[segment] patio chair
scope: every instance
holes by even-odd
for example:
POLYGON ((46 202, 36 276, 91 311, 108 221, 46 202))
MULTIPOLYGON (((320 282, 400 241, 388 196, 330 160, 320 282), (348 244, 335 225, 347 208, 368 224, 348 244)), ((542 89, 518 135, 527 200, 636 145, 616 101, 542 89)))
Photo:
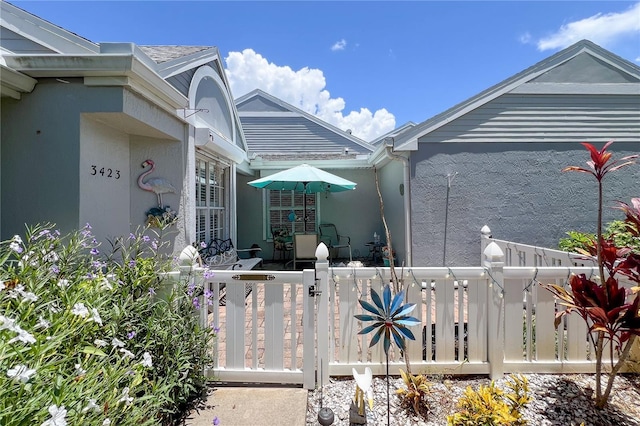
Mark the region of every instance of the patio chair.
POLYGON ((273 248, 272 261, 276 261, 276 254, 281 260, 288 259, 290 254, 293 250, 293 242, 291 236, 286 228, 282 228, 271 226, 271 233, 273 241, 273 248))
POLYGON ((320 241, 324 242, 329 250, 329 261, 331 265, 332 259, 339 257, 339 250, 342 248, 349 248, 349 261, 352 262, 352 255, 350 241, 350 237, 341 235, 337 232, 336 225, 327 223, 329 224, 320 224, 319 227, 320 241))
POLYGON ((318 234, 294 234, 293 239, 293 269, 297 269, 296 263, 301 261, 308 262, 314 262, 315 264, 316 258, 315 254, 318 244, 318 234))

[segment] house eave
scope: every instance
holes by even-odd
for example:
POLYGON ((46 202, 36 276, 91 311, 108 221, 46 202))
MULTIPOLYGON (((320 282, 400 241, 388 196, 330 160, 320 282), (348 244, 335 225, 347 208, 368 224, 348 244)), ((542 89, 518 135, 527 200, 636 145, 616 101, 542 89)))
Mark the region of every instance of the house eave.
MULTIPOLYGON (((337 161, 335 160, 305 160, 304 163, 320 168, 337 169, 369 169, 372 167, 368 159, 368 156, 363 156, 367 158, 346 159, 337 161)), ((274 170, 287 169, 301 164, 301 160, 264 160, 259 156, 249 160, 249 168, 255 171, 264 170, 274 170)))
POLYGON ((177 116, 176 110, 187 105, 187 98, 163 79, 134 54, 68 55, 51 54, 35 55, 4 55, 7 66, 36 79, 48 77, 58 78, 71 77, 84 77, 86 85, 101 86, 124 86, 157 103, 162 107, 177 116))
POLYGON ((14 70, 0 63, 0 82, 2 90, 2 94, 16 99, 20 99, 20 94, 31 92, 38 81, 24 74, 14 70))

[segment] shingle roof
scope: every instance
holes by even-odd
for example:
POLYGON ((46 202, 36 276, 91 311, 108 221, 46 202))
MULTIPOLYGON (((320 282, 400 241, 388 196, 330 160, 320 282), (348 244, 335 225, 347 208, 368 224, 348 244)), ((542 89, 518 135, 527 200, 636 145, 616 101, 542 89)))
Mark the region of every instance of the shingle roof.
POLYGON ((214 46, 191 46, 169 45, 159 45, 155 46, 138 46, 143 52, 157 63, 167 62, 178 58, 191 55, 205 50, 212 49, 214 46))

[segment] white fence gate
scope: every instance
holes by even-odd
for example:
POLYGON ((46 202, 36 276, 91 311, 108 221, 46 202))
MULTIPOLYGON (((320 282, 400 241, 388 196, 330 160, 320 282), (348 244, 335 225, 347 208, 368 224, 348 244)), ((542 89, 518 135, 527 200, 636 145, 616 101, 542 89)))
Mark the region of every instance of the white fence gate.
MULTIPOLYGON (((406 352, 414 373, 441 374, 486 374, 493 378, 509 373, 572 373, 593 372, 595 368, 594 350, 588 338, 586 325, 578 315, 566 316, 558 329, 554 327, 555 312, 560 309, 551 293, 541 287, 541 282, 566 285, 571 273, 597 275, 596 267, 570 254, 490 239, 483 230, 483 267, 395 268, 406 295, 406 302, 417 304, 412 314, 422 322, 411 329, 417 339, 407 342, 406 352), (518 266, 505 265, 505 260, 517 259, 518 266), (501 247, 512 251, 507 258, 501 247)), ((293 271, 213 271, 213 277, 205 278, 205 269, 195 268, 170 274, 203 286, 212 295, 209 307, 199 311, 203 324, 220 328, 212 349, 215 361, 206 374, 221 381, 299 384, 310 390, 331 376, 351 375, 353 366, 360 371, 367 365, 377 374, 384 374, 386 367, 382 344, 369 349, 370 335, 357 334, 365 326, 353 316, 363 311, 357 300, 370 300, 371 290, 379 292, 390 280, 390 268, 330 268, 326 259, 318 259, 315 270, 293 271)), ((393 348, 390 354, 390 373, 395 374, 405 366, 403 355, 393 348)))

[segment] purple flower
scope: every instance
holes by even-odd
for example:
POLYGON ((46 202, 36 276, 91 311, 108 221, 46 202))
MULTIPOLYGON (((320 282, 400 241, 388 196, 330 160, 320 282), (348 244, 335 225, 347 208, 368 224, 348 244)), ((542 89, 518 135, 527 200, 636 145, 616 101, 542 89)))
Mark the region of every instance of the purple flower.
POLYGON ((205 280, 207 280, 213 278, 215 274, 214 273, 214 272, 208 269, 204 271, 203 276, 205 280))
POLYGON ((136 336, 136 332, 134 331, 132 331, 127 334, 127 337, 129 340, 135 337, 136 336))
POLYGON ((150 241, 150 237, 146 235, 145 234, 142 238, 142 240, 146 243, 148 243, 150 241))
POLYGON ((136 261, 135 259, 131 259, 129 262, 129 267, 134 268, 136 265, 136 261))
POLYGON ((154 288, 149 288, 149 295, 151 296, 156 294, 156 292, 154 288))
POLYGON ((92 229, 91 225, 88 223, 86 223, 85 228, 85 229, 90 230, 92 229))
POLYGON ((58 274, 60 271, 59 267, 56 265, 54 265, 50 268, 51 270, 54 274, 58 274))
POLYGON ((200 309, 200 303, 197 297, 196 297, 194 298, 193 298, 192 302, 195 309, 200 309))
POLYGON ((220 425, 220 421, 217 416, 215 416, 212 422, 213 426, 220 425))
POLYGON ((98 248, 92 248, 90 252, 93 255, 98 255, 99 253, 100 252, 96 249, 98 248))
POLYGON ((155 250, 159 249, 158 248, 158 241, 155 239, 154 239, 151 244, 152 248, 155 250))
POLYGON ((191 282, 188 286, 187 289, 187 293, 190 297, 191 296, 194 294, 195 288, 195 283, 191 282))
POLYGON ((129 234, 129 239, 132 240, 133 240, 137 237, 132 233, 129 234))
POLYGON ((220 329, 220 327, 216 326, 214 325, 216 324, 211 324, 211 328, 212 327, 215 334, 219 334, 218 333, 220 329))

